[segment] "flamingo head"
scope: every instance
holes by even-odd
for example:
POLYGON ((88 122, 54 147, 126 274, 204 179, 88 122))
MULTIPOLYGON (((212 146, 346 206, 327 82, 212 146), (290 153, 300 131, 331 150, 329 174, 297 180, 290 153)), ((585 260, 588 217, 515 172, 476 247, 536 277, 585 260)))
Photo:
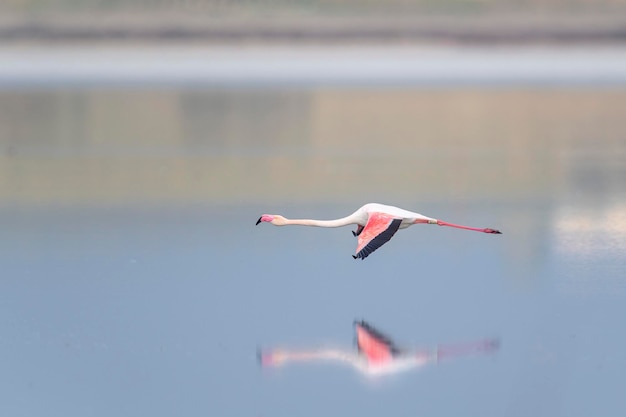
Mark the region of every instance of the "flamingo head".
POLYGON ((262 222, 266 222, 271 223, 271 224, 280 226, 286 224, 286 219, 282 216, 278 215, 264 214, 257 220, 256 225, 257 225, 262 222))

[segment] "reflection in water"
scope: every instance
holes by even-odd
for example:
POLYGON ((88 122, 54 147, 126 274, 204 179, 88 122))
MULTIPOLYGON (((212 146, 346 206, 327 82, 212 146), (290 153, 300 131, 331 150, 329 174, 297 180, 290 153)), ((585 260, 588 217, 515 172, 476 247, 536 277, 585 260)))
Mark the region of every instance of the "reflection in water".
POLYGON ((257 355, 262 367, 271 367, 293 362, 327 361, 344 363, 353 367, 358 371, 368 376, 379 376, 399 373, 424 366, 431 363, 438 363, 442 360, 447 360, 455 357, 478 353, 492 353, 499 348, 499 341, 495 339, 487 339, 474 342, 451 345, 439 345, 435 348, 411 350, 398 347, 391 339, 365 321, 354 321, 357 352, 339 349, 327 348, 322 348, 302 350, 270 349, 260 350, 257 355))
POLYGON ((610 204, 604 207, 564 206, 557 211, 554 226, 554 245, 556 253, 565 261, 565 272, 556 283, 563 292, 584 295, 594 293, 609 294, 622 296, 626 294, 626 265, 623 259, 626 248, 626 203, 610 204))
POLYGON ((575 257, 582 257, 597 256, 597 253, 601 253, 608 258, 616 257, 625 253, 626 249, 626 205, 621 204, 602 208, 600 212, 596 209, 584 209, 573 207, 565 207, 558 214, 554 225, 556 237, 562 242, 557 246, 562 252, 575 257), (601 247, 600 251, 594 250, 594 247, 601 247))
POLYGON ((620 176, 587 176, 588 164, 603 167, 625 167, 623 134, 626 130, 621 111, 626 105, 626 92, 618 90, 568 89, 540 90, 481 90, 411 89, 407 90, 330 90, 140 91, 4 92, 0 94, 0 194, 3 204, 106 205, 147 204, 200 204, 252 202, 363 202, 372 201, 407 202, 480 199, 528 201, 540 198, 553 202, 559 200, 571 181, 578 183, 580 170, 595 193, 619 188, 620 176), (589 142, 594 144, 590 152, 598 158, 579 165, 576 155, 589 150, 589 142))

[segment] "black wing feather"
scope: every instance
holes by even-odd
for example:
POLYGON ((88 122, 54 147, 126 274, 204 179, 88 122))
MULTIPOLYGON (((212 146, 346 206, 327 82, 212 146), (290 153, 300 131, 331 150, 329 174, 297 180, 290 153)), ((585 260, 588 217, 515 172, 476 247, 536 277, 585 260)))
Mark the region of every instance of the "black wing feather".
POLYGON ((393 219, 388 228, 373 239, 355 256, 352 256, 356 259, 364 259, 384 244, 389 241, 398 230, 401 224, 402 219, 393 219))

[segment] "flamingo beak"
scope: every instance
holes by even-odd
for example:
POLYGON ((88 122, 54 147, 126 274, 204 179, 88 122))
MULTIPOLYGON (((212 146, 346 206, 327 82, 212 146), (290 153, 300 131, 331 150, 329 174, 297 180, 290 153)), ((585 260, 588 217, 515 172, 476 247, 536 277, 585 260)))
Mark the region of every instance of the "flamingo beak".
POLYGON ((257 225, 262 222, 270 222, 270 223, 274 220, 274 216, 272 215, 264 214, 257 220, 256 225, 257 225))

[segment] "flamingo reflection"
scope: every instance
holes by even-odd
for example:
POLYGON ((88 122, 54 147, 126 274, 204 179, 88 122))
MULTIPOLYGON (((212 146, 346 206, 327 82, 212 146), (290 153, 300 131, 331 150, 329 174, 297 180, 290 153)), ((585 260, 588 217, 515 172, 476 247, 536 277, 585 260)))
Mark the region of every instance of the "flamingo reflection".
POLYGON ((448 345, 441 345, 427 349, 408 350, 399 348, 390 338, 365 321, 354 321, 357 351, 325 348, 296 351, 292 350, 276 349, 267 350, 259 349, 257 353, 260 365, 264 367, 271 367, 283 365, 292 362, 305 362, 321 360, 340 362, 351 366, 363 374, 376 375, 395 373, 420 367, 429 363, 437 363, 443 359, 472 354, 495 352, 499 347, 499 341, 495 339, 485 339, 473 342, 448 345))

